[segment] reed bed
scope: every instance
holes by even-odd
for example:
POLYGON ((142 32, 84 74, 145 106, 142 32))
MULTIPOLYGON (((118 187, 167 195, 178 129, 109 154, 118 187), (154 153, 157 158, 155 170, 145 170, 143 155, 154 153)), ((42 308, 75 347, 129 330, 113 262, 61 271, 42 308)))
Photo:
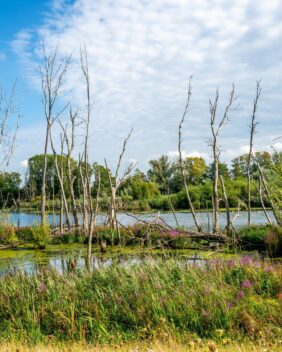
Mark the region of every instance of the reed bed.
POLYGON ((5 276, 0 279, 0 345, 14 341, 25 344, 35 345, 40 343, 49 344, 84 342, 95 344, 107 344, 120 346, 121 343, 136 343, 144 341, 166 340, 171 336, 185 345, 198 339, 211 339, 217 343, 226 345, 235 341, 239 342, 245 338, 251 339, 258 338, 269 343, 280 343, 282 330, 282 274, 281 265, 273 265, 268 262, 259 262, 246 257, 236 261, 213 261, 200 267, 188 265, 184 260, 169 259, 165 260, 148 259, 146 263, 126 266, 116 265, 91 272, 77 271, 62 275, 54 271, 44 271, 31 275, 20 273, 5 276))

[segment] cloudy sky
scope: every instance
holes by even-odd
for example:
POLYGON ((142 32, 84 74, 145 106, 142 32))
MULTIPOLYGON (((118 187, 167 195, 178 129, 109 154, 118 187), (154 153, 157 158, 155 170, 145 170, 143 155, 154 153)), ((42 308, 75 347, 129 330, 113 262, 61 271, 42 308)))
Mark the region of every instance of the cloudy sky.
POLYGON ((260 123, 255 138, 255 150, 269 150, 273 145, 282 151, 282 140, 273 140, 282 135, 281 99, 282 95, 282 7, 280 0, 239 0, 235 1, 209 0, 59 0, 52 1, 20 0, 0 0, 0 84, 7 90, 16 78, 18 89, 17 100, 22 116, 15 153, 9 169, 24 171, 25 160, 36 153, 43 152, 44 120, 37 69, 40 62, 40 42, 44 36, 48 50, 59 42, 61 57, 72 54, 72 64, 66 79, 66 93, 62 101, 69 101, 83 109, 85 103, 81 71, 79 65, 79 48, 84 42, 88 51, 94 105, 91 129, 90 149, 91 159, 101 162, 106 157, 111 166, 115 163, 124 138, 133 126, 134 131, 128 146, 126 160, 137 159, 140 168, 146 169, 148 160, 161 154, 175 155, 177 148, 177 128, 185 105, 188 76, 193 75, 193 91, 189 116, 184 127, 184 147, 187 155, 201 155, 209 159, 210 152, 207 142, 209 135, 209 98, 213 99, 216 88, 220 89, 220 106, 224 108, 233 82, 241 109, 231 114, 229 122, 221 134, 222 158, 226 161, 247 150, 250 117, 255 90, 256 80, 262 80, 262 92, 257 116, 260 123))

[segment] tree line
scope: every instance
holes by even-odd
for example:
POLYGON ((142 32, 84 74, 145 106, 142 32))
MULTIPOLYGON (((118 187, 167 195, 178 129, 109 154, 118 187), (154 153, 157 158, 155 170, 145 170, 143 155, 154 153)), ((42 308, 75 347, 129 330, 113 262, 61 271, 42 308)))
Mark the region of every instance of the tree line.
MULTIPOLYGON (((272 209, 276 223, 281 225, 281 153, 254 152, 255 136, 258 123, 257 118, 258 105, 261 93, 261 82, 257 80, 253 106, 250 112, 249 153, 236 157, 229 168, 221 159, 220 139, 222 131, 230 119, 231 113, 240 109, 233 84, 224 107, 220 107, 222 99, 218 88, 215 92, 214 98, 209 100, 209 113, 210 137, 208 141, 211 151, 212 161, 208 166, 204 159, 199 157, 185 157, 183 151, 183 142, 185 130, 189 121, 192 92, 192 77, 188 80, 186 104, 178 126, 178 159, 172 162, 166 155, 149 162, 150 168, 146 174, 136 168, 136 164, 130 163, 123 171, 123 161, 132 131, 125 138, 114 169, 110 170, 105 159, 103 165, 92 164, 89 149, 90 122, 94 121, 92 83, 89 71, 87 48, 83 45, 80 50, 81 90, 84 95, 84 103, 80 106, 65 101, 62 97, 65 92, 65 79, 71 68, 72 56, 60 57, 58 45, 51 50, 47 50, 44 41, 42 47, 42 61, 40 65, 41 88, 43 101, 43 113, 46 125, 43 154, 34 156, 28 160, 28 172, 24 183, 24 187, 20 187, 19 175, 1 172, 1 205, 5 206, 25 200, 31 203, 38 196, 43 228, 47 224, 46 211, 51 201, 59 200, 60 220, 60 234, 72 228, 70 217, 74 217, 74 229, 81 230, 88 239, 88 257, 91 258, 91 245, 97 217, 100 210, 107 210, 107 223, 120 239, 120 225, 117 218, 117 212, 121 209, 160 209, 172 211, 176 220, 175 209, 187 209, 191 211, 198 234, 203 231, 196 212, 197 209, 212 209, 213 233, 217 235, 222 234, 219 219, 219 212, 222 207, 226 209, 227 219, 226 231, 229 236, 235 232, 230 214, 230 207, 248 210, 248 226, 252 223, 251 211, 253 207, 262 207, 268 222, 267 206, 272 209), (59 134, 59 142, 54 136, 55 129, 59 134), (78 217, 82 216, 82 225, 78 217), (76 141, 79 133, 80 141, 76 141), (78 158, 74 158, 75 151, 78 158)), ((6 124, 12 116, 17 116, 14 104, 14 88, 10 96, 4 97, 0 94, 0 148, 4 150, 4 159, 8 162, 12 155, 17 128, 17 123, 12 134, 6 124)))
MULTIPOLYGON (((179 160, 171 160, 167 155, 163 155, 158 158, 149 161, 149 168, 146 173, 136 169, 126 180, 119 190, 118 195, 121 209, 144 210, 156 209, 161 210, 171 210, 170 200, 175 210, 187 209, 188 205, 184 193, 184 188, 179 165, 179 160)), ((18 207, 25 202, 34 202, 41 198, 42 179, 44 155, 34 155, 29 159, 25 179, 21 180, 21 174, 14 172, 0 173, 0 201, 1 207, 11 206, 18 207)), ((214 177, 214 163, 207 164, 203 157, 185 157, 184 164, 186 181, 190 185, 191 197, 196 209, 212 209, 212 181, 214 177)), ((236 208, 247 209, 247 182, 248 154, 243 154, 233 159, 229 166, 223 162, 219 162, 219 175, 224 178, 229 198, 230 207, 236 208)), ((280 195, 282 187, 281 179, 282 169, 282 152, 271 152, 255 152, 251 168, 253 176, 251 207, 261 208, 261 200, 259 194, 259 176, 258 163, 266 172, 266 176, 274 194, 280 195)), ((100 178, 100 194, 103 210, 107 209, 107 200, 111 194, 111 187, 106 166, 95 163, 87 166, 94 181, 91 187, 91 196, 96 198, 98 187, 98 181, 95 176, 99 170, 100 178)), ((54 154, 47 154, 46 192, 48 200, 58 200, 61 194, 59 181, 56 170, 54 154)), ((71 159, 71 168, 73 176, 73 187, 76 199, 80 199, 82 195, 78 161, 71 159)), ((67 157, 58 155, 58 161, 63 170, 66 197, 69 201, 71 195, 67 176, 67 157)), ((220 194, 220 207, 225 208, 221 189, 220 194)), ((269 200, 265 199, 265 206, 270 207, 269 200)))

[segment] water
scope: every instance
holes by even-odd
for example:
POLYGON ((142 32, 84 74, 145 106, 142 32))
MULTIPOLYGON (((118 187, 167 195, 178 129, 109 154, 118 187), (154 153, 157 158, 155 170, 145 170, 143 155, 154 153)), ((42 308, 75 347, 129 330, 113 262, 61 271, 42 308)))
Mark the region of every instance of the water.
MULTIPOLYGON (((75 266, 77 270, 85 268, 86 264, 86 246, 75 244, 71 245, 62 245, 50 246, 45 250, 20 249, 8 250, 0 250, 0 276, 9 273, 22 270, 28 273, 33 273, 48 268, 55 269, 60 273, 67 271, 71 261, 75 261, 75 266)), ((105 267, 117 263, 120 265, 130 265, 148 260, 148 255, 125 255, 123 254, 110 257, 104 257, 100 255, 94 255, 91 264, 91 269, 105 267)), ((118 213, 118 219, 121 224, 125 225, 132 225, 139 221, 154 221, 158 216, 171 226, 175 226, 175 220, 172 213, 167 212, 165 213, 135 214, 131 215, 123 213, 118 213)), ((28 226, 40 223, 40 215, 32 213, 16 213, 2 214, 1 220, 16 226, 28 226)), ((194 228, 193 220, 191 214, 186 212, 180 212, 176 214, 179 224, 191 229, 194 228)), ((262 211, 256 211, 252 213, 252 220, 254 224, 266 224, 265 216, 262 211)), ((208 230, 211 224, 211 213, 198 213, 199 220, 208 230)), ((246 225, 247 221, 247 212, 242 211, 233 224, 238 227, 246 225)), ((195 260, 193 252, 186 254, 186 260, 192 264, 203 265, 207 260, 200 258, 195 260)), ((59 225, 59 215, 48 215, 48 222, 52 225, 59 225)), ((106 217, 105 215, 100 215, 97 220, 98 224, 104 224, 106 217)), ((220 219, 223 227, 226 222, 226 217, 224 213, 220 213, 220 219)), ((270 219, 273 219, 272 213, 269 212, 270 219)))
MULTIPOLYGON (((86 246, 78 244, 70 244, 66 245, 62 245, 50 246, 44 250, 20 249, 0 250, 0 277, 7 274, 19 271, 23 271, 28 274, 36 273, 48 269, 54 269, 61 274, 74 270, 82 270, 87 267, 86 250, 86 246)), ((150 261, 154 257, 169 257, 173 254, 166 253, 168 254, 147 254, 143 252, 131 254, 113 253, 108 256, 101 255, 97 253, 93 255, 90 265, 91 270, 103 268, 116 264, 123 266, 127 266, 137 264, 141 264, 150 261)), ((176 254, 174 255, 192 265, 202 266, 208 261, 190 251, 186 251, 186 255, 180 256, 176 254)))
MULTIPOLYGON (((118 221, 125 226, 134 224, 139 221, 153 221, 159 215, 169 226, 176 226, 176 223, 173 214, 169 212, 157 213, 150 213, 134 214, 130 215, 122 212, 118 214, 118 221)), ((40 214, 19 212, 15 212, 2 215, 3 220, 7 223, 13 224, 16 226, 29 226, 40 223, 41 219, 40 214)), ((193 219, 191 213, 183 212, 178 212, 176 215, 180 226, 185 226, 186 228, 193 229, 194 227, 193 219)), ((247 211, 241 211, 238 217, 236 212, 232 212, 232 217, 236 217, 233 224, 238 228, 247 224, 247 211)), ((203 226, 208 229, 212 226, 212 214, 209 212, 202 212, 197 214, 198 218, 203 226)), ((252 211, 252 223, 258 225, 267 223, 267 221, 263 211, 252 211)), ((49 214, 47 219, 51 226, 58 226, 60 220, 59 215, 49 214)), ((220 213, 220 224, 224 227, 226 223, 226 213, 220 213)), ((97 221, 98 224, 104 224, 107 215, 103 214, 98 216, 97 221)), ((268 211, 269 218, 275 220, 271 211, 268 211)))

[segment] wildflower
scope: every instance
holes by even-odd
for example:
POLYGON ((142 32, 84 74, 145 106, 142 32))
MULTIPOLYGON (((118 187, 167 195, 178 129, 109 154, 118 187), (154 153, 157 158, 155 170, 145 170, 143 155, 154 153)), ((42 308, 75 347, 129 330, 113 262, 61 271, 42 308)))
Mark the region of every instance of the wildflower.
POLYGON ((273 271, 273 266, 269 266, 267 267, 266 267, 264 271, 266 272, 270 272, 273 271))
POLYGON ((233 304, 229 302, 227 305, 228 310, 230 310, 235 306, 233 304))
POLYGON ((175 230, 172 230, 168 232, 169 236, 174 237, 179 235, 179 232, 175 230))
POLYGON ((244 291, 242 290, 240 290, 237 296, 237 300, 239 300, 243 298, 244 296, 244 291))
POLYGON ((233 260, 229 260, 227 263, 230 268, 233 268, 235 265, 235 261, 233 260))
POLYGON ((247 265, 250 265, 252 261, 251 257, 249 256, 243 256, 240 260, 241 267, 242 266, 247 265))
POLYGON ((248 289, 252 287, 254 285, 248 280, 246 280, 242 282, 241 287, 244 289, 248 289))

